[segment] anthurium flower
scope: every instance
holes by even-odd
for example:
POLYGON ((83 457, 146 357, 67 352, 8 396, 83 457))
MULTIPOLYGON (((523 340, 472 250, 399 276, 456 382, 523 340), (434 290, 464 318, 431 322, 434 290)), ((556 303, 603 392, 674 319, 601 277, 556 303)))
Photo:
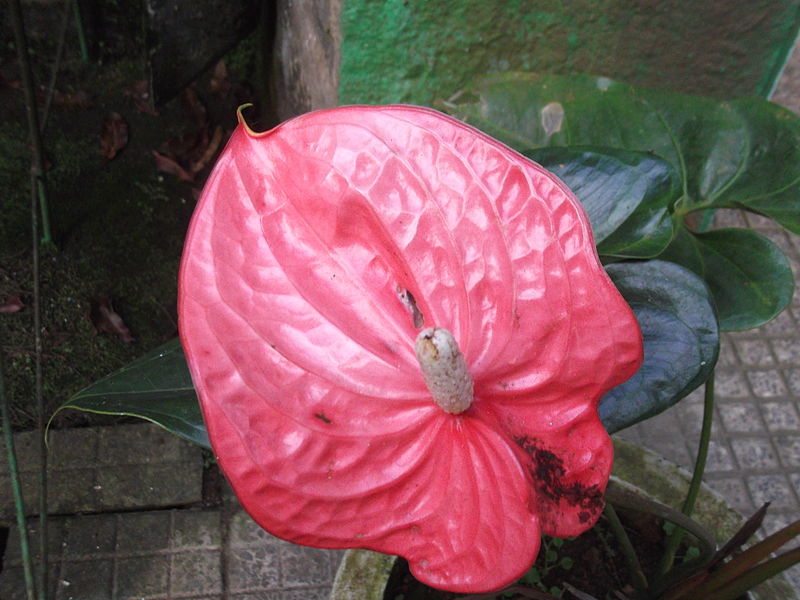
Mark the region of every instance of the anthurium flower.
POLYGON ((341 108, 306 114, 259 135, 239 124, 202 193, 187 237, 181 270, 179 307, 181 336, 215 453, 244 508, 270 533, 299 544, 331 548, 359 547, 405 556, 418 580, 459 593, 495 590, 523 574, 537 556, 541 532, 558 537, 581 534, 598 520, 612 463, 612 446, 595 410, 602 393, 632 376, 641 361, 641 335, 633 315, 599 264, 587 217, 570 191, 549 172, 473 128, 430 109, 407 106, 341 108))

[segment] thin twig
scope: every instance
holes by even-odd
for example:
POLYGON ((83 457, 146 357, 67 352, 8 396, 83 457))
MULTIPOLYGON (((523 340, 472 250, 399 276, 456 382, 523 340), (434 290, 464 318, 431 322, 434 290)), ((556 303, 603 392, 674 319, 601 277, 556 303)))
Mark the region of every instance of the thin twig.
POLYGON ((40 560, 38 566, 39 600, 47 600, 48 564, 47 550, 48 546, 47 507, 47 462, 45 432, 45 411, 43 393, 42 359, 41 314, 40 281, 39 234, 37 211, 37 197, 35 180, 32 176, 31 209, 33 297, 32 304, 34 327, 34 335, 35 393, 37 412, 37 432, 39 439, 38 449, 39 469, 39 530, 40 560))
POLYGON ((21 486, 9 416, 8 401, 5 394, 2 367, 0 362, 0 417, 2 421, 3 436, 5 443, 16 518, 20 539, 20 549, 22 558, 27 600, 35 600, 35 590, 33 574, 33 564, 31 559, 21 486))
POLYGON ((28 48, 21 8, 20 0, 9 0, 12 25, 14 33, 25 98, 26 111, 28 120, 30 141, 32 149, 32 158, 31 171, 34 182, 34 195, 42 214, 42 242, 46 244, 52 243, 49 222, 49 216, 46 193, 44 169, 44 157, 36 99, 35 88, 28 53, 28 48))
POLYGON ((27 42, 20 0, 9 0, 12 22, 25 95, 30 137, 33 153, 31 172, 31 206, 33 307, 35 362, 35 394, 37 410, 37 422, 39 441, 39 537, 40 559, 38 566, 38 596, 40 600, 47 600, 48 566, 47 548, 47 467, 46 448, 44 436, 45 428, 45 413, 42 379, 42 355, 40 283, 39 265, 39 234, 38 211, 41 210, 42 220, 42 243, 51 244, 52 240, 50 232, 44 172, 44 159, 33 77, 29 60, 27 42))
POLYGON ((54 96, 58 75, 60 70, 67 29, 69 21, 71 3, 75 0, 65 0, 60 32, 50 80, 46 93, 44 107, 42 111, 42 115, 40 127, 40 132, 43 136, 48 120, 50 107, 54 96))

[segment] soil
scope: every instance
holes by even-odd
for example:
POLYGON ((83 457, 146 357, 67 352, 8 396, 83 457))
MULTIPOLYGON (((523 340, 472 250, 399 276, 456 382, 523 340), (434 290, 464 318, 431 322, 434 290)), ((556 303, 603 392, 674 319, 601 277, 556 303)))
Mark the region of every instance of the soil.
MULTIPOLYGON (((177 335, 176 280, 183 238, 201 186, 236 122, 235 111, 240 104, 255 100, 250 83, 255 69, 259 41, 256 32, 223 57, 228 72, 222 83, 211 68, 191 84, 192 96, 185 94, 155 109, 147 106, 144 35, 134 26, 142 20, 141 3, 106 0, 93 3, 91 60, 83 61, 74 21, 70 21, 43 134, 47 189, 52 242, 41 246, 40 282, 43 392, 47 418, 74 393, 177 335), (218 146, 189 182, 157 168, 154 150, 169 153, 185 168, 199 162, 219 126, 218 146), (127 142, 114 152, 102 149, 109 136, 107 123, 127 125, 127 142), (118 315, 128 334, 102 320, 103 302, 118 315)), ((23 90, 15 45, 7 43, 0 50, 0 206, 0 360, 15 429, 32 428, 36 422, 30 172, 31 150, 23 90), (7 308, 18 302, 16 312, 7 308)), ((54 67, 62 3, 23 3, 41 121, 54 67)), ((65 410, 56 414, 53 427, 101 423, 119 420, 65 410)), ((0 38, 13 41, 7 2, 0 7, 0 38)), ((264 126, 253 109, 254 129, 264 126)))
MULTIPOLYGON (((615 539, 603 516, 596 526, 580 536, 563 540, 543 536, 542 546, 536 562, 525 576, 515 584, 549 593, 558 598, 570 599, 575 597, 564 589, 565 582, 580 591, 589 594, 598 600, 620 600, 615 591, 631 598, 635 597, 629 569, 615 539)), ((667 535, 658 519, 652 516, 616 509, 633 544, 645 574, 652 573, 656 567, 667 535)), ((398 559, 389 578, 383 600, 454 600, 471 597, 433 589, 419 582, 411 575, 406 560, 398 559)), ((517 592, 499 591, 495 597, 499 600, 522 600, 530 597, 517 592)), ((677 564, 689 557, 691 545, 684 545, 677 555, 677 564)))

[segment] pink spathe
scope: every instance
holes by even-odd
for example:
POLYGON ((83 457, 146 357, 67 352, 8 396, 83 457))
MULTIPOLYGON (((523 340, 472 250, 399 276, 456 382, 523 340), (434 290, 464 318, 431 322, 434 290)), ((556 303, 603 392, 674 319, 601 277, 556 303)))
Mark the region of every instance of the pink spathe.
POLYGON ((473 128, 433 110, 409 106, 354 106, 309 113, 258 135, 241 123, 222 154, 199 201, 186 242, 180 277, 179 309, 181 337, 216 455, 242 504, 259 524, 276 536, 302 544, 332 548, 360 547, 405 556, 418 580, 459 593, 498 589, 523 574, 538 553, 541 533, 571 537, 593 526, 603 509, 603 494, 612 465, 612 446, 595 410, 601 395, 633 374, 641 362, 641 335, 633 314, 599 264, 586 214, 569 190, 549 172, 473 128), (415 354, 415 340, 423 328, 442 328, 453 334, 475 386, 472 404, 461 414, 448 414, 434 402, 415 354))

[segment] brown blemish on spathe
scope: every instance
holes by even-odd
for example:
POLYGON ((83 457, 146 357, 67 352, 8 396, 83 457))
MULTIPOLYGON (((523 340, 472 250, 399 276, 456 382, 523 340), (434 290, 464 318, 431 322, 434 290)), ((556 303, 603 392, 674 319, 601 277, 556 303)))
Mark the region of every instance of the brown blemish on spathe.
POLYGON ((315 417, 321 421, 329 425, 333 423, 332 422, 324 413, 320 412, 319 413, 315 413, 315 417))
POLYGON ((540 505, 553 505, 557 507, 563 502, 572 506, 582 509, 578 514, 578 518, 581 523, 587 523, 594 519, 603 509, 605 505, 602 492, 596 484, 588 486, 578 482, 569 483, 565 481, 566 471, 563 461, 558 455, 540 445, 537 440, 526 436, 519 436, 513 440, 531 459, 528 469, 537 493, 537 498, 540 505))

